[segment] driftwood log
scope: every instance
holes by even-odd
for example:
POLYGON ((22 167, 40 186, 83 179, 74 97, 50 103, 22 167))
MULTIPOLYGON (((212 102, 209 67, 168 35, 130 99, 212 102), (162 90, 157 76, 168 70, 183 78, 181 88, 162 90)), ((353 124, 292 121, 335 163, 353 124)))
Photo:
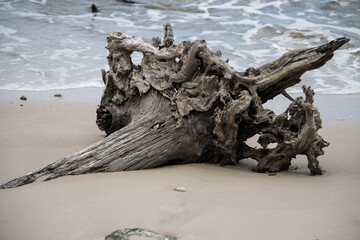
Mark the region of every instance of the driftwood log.
POLYGON ((129 240, 133 239, 132 236, 146 237, 147 239, 166 240, 178 240, 178 238, 177 237, 173 237, 165 236, 162 235, 146 229, 138 228, 124 228, 126 229, 117 230, 113 232, 105 237, 105 240, 129 240))
POLYGON ((249 68, 244 72, 235 71, 226 61, 222 60, 220 51, 215 52, 206 47, 206 40, 185 41, 177 45, 174 44, 173 30, 170 24, 165 24, 164 28, 165 34, 164 39, 153 38, 152 44, 145 43, 140 36, 128 37, 118 31, 107 37, 109 71, 101 70, 105 88, 98 110, 96 122, 99 128, 109 134, 106 138, 84 149, 33 172, 4 184, 0 188, 11 188, 33 182, 38 178, 44 176, 49 180, 64 176, 100 172, 125 171, 152 168, 170 164, 180 164, 206 162, 210 163, 233 164, 244 158, 254 158, 258 163, 253 171, 260 172, 275 172, 288 169, 292 159, 298 154, 306 155, 311 174, 322 174, 317 157, 324 154, 323 147, 330 145, 316 132, 321 126, 320 114, 313 104, 314 91, 310 88, 303 86, 305 97, 293 99, 286 93, 285 89, 299 83, 301 75, 307 71, 321 67, 333 57, 333 52, 350 40, 343 37, 317 47, 291 51, 274 61, 257 68, 249 68), (262 104, 282 93, 289 98, 291 103, 284 113, 277 116, 273 111, 264 108, 262 104), (252 148, 246 144, 246 140, 257 134, 261 135, 258 140, 262 148, 252 148), (132 52, 139 52, 143 54, 141 65, 134 65, 131 58, 132 52), (270 143, 277 143, 275 148, 268 147, 270 143))

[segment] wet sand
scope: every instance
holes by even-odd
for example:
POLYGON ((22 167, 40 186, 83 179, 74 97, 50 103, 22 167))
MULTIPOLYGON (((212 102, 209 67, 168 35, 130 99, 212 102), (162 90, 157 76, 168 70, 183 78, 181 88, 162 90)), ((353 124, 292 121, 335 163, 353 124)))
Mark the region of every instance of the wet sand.
MULTIPOLYGON (((246 239, 337 239, 360 239, 360 147, 359 95, 348 96, 319 96, 315 102, 323 116, 323 128, 320 133, 331 145, 325 149, 325 155, 319 158, 320 164, 327 172, 322 176, 309 176, 306 159, 302 157, 294 160, 290 171, 278 173, 275 177, 250 171, 255 162, 247 159, 236 166, 223 167, 207 164, 193 164, 130 172, 104 173, 64 177, 47 182, 38 182, 14 189, 0 190, 0 239, 14 240, 21 239, 102 239, 115 230, 130 227, 142 227, 161 233, 179 237, 183 239, 231 240, 246 239), (186 187, 186 192, 174 192, 173 187, 186 187), (334 103, 329 107, 327 99, 334 103)), ((95 121, 95 111, 101 90, 79 92, 63 91, 63 99, 52 98, 53 93, 32 93, 26 102, 17 99, 24 93, 0 92, 0 184, 13 179, 83 148, 103 138, 105 134, 98 130, 95 121)), ((273 103, 275 108, 287 103, 280 99, 273 103)))

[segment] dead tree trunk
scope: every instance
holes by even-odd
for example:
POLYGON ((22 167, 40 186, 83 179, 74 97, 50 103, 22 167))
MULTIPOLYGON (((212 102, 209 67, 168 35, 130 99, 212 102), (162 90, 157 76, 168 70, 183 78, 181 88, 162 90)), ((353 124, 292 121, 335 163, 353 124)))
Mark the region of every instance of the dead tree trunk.
POLYGON ((152 45, 145 43, 139 36, 128 37, 118 32, 107 37, 109 54, 108 59, 110 71, 102 70, 105 89, 97 113, 97 124, 101 130, 105 131, 109 136, 83 150, 61 159, 38 170, 4 184, 0 188, 10 188, 30 183, 43 176, 48 180, 63 176, 99 172, 112 172, 152 168, 168 164, 180 164, 202 162, 233 164, 244 158, 251 157, 259 162, 254 170, 258 172, 274 172, 288 169, 292 159, 299 153, 308 157, 311 174, 323 174, 316 157, 323 154, 322 148, 329 145, 316 132, 321 126, 320 115, 313 103, 314 92, 309 88, 304 87, 305 100, 301 97, 294 100, 283 114, 277 116, 270 110, 263 108, 262 104, 280 94, 287 95, 285 89, 300 82, 300 76, 306 71, 319 68, 332 58, 333 52, 350 40, 341 38, 315 48, 290 51, 277 60, 257 68, 249 68, 244 72, 237 72, 225 61, 221 60, 221 51, 214 52, 207 48, 205 40, 186 41, 174 46, 173 32, 170 24, 166 23, 164 41, 154 37, 152 45), (259 142, 263 148, 254 149, 246 145, 245 141, 256 134, 260 134, 259 142), (135 51, 140 52, 144 55, 140 66, 135 66, 132 62, 131 55, 135 51), (274 149, 267 148, 269 143, 279 143, 274 149))

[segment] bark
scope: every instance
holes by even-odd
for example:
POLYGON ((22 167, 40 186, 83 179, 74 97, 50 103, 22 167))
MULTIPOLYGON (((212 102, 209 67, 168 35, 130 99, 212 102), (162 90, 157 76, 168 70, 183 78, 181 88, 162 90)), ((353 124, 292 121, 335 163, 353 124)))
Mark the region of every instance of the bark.
POLYGON ((320 67, 333 57, 333 52, 350 40, 343 37, 317 47, 291 51, 274 61, 257 68, 249 68, 244 72, 235 71, 227 62, 222 60, 220 51, 214 52, 207 48, 205 40, 185 41, 177 45, 173 44, 174 40, 171 24, 165 24, 164 29, 165 34, 163 42, 160 38, 154 38, 151 45, 145 42, 138 36, 128 37, 119 32, 108 35, 107 42, 109 71, 101 70, 105 88, 98 110, 96 122, 99 128, 109 134, 106 138, 80 151, 46 166, 39 170, 4 184, 0 188, 8 188, 20 186, 34 181, 43 175, 48 180, 67 175, 75 175, 88 173, 122 171, 152 168, 168 164, 180 164, 202 162, 233 164, 244 158, 251 157, 259 162, 254 170, 260 172, 275 172, 288 169, 292 159, 298 154, 305 154, 309 160, 309 168, 312 174, 322 174, 317 157, 324 153, 322 148, 330 145, 316 133, 321 126, 320 114, 313 104, 314 91, 304 86, 305 100, 301 97, 293 99, 285 93, 285 89, 299 83, 302 73, 320 67), (292 101, 288 109, 282 114, 278 116, 270 110, 264 108, 262 104, 280 94, 284 94, 292 101), (263 148, 254 149, 246 145, 245 141, 256 134, 260 134, 259 142, 263 148), (143 53, 141 65, 135 66, 132 62, 131 55, 134 51, 143 53), (277 143, 276 148, 268 148, 269 143, 277 143))

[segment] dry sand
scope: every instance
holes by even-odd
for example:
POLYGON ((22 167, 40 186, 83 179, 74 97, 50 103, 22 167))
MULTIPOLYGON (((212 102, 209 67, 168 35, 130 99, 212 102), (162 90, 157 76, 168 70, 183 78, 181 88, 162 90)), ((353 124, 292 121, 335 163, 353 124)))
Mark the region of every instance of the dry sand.
MULTIPOLYGON (((194 164, 179 166, 171 166, 148 170, 63 177, 47 182, 38 182, 14 189, 0 190, 0 239, 6 240, 31 239, 79 239, 83 240, 102 239, 114 230, 130 227, 142 227, 161 233, 179 237, 184 240, 192 239, 207 240, 271 239, 352 240, 360 239, 360 121, 358 109, 348 111, 349 105, 359 106, 359 96, 329 96, 337 105, 328 111, 320 134, 332 144, 325 151, 325 155, 319 158, 321 166, 328 171, 322 176, 310 176, 306 161, 303 157, 293 161, 295 170, 279 173, 275 176, 251 172, 253 160, 245 161, 237 166, 227 167, 205 164, 194 164), (186 192, 174 192, 173 187, 186 187, 186 192), (343 122, 333 116, 344 118, 343 122), (343 115, 338 111, 345 111, 347 115, 343 115)), ((8 93, 2 92, 0 98, 0 184, 41 167, 103 138, 104 134, 98 130, 95 124, 96 101, 81 101, 61 99, 43 98, 21 102, 18 98, 20 93, 8 93)), ((323 114, 322 107, 327 108, 324 101, 317 105, 323 114)), ((35 96, 51 96, 43 93, 31 93, 35 96)))

